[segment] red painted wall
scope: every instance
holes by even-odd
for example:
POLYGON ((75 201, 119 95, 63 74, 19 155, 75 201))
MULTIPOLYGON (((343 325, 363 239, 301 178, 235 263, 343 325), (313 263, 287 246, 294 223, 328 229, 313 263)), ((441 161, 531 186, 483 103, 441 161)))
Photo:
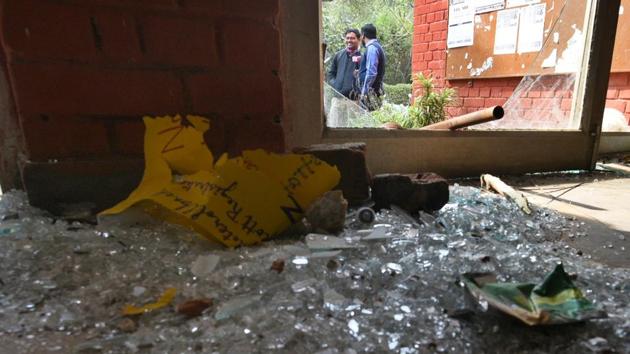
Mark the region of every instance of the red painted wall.
MULTIPOLYGON (((414 11, 414 33, 412 71, 433 75, 439 88, 446 86, 455 88, 459 98, 457 105, 448 109, 449 115, 455 116, 478 110, 485 107, 504 104, 518 85, 522 77, 493 79, 445 80, 446 70, 446 46, 448 15, 448 0, 416 0, 414 11)), ((610 79, 606 106, 623 112, 630 125, 630 73, 612 73, 610 79)), ((550 92, 530 91, 526 99, 521 100, 523 108, 536 107, 550 97, 562 97, 560 109, 565 112, 570 111, 571 99, 571 92, 561 91, 550 92)), ((545 119, 549 116, 531 111, 528 119, 545 119)))
POLYGON ((110 161, 143 157, 143 115, 199 114, 212 118, 211 127, 205 138, 215 155, 225 152, 235 155, 244 149, 261 147, 273 151, 284 151, 284 136, 281 124, 284 103, 281 79, 281 51, 278 0, 0 0, 1 57, 10 89, 9 102, 20 125, 24 138, 25 161, 41 163, 85 160, 110 161))

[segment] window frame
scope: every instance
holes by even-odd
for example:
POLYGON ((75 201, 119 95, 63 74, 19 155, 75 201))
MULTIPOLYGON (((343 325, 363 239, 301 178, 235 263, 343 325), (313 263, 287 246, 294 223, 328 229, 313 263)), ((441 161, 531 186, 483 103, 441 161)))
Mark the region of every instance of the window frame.
POLYGON ((280 9, 283 51, 284 129, 287 148, 317 144, 356 142, 365 142, 367 146, 366 156, 369 168, 374 173, 398 172, 403 173, 416 173, 422 171, 433 171, 448 177, 467 176, 483 173, 509 174, 574 169, 593 169, 598 155, 602 122, 616 30, 620 0, 602 1, 588 0, 585 33, 587 39, 582 67, 576 83, 573 114, 580 123, 580 130, 528 130, 458 131, 359 129, 326 128, 323 110, 323 67, 321 47, 321 1, 305 0, 282 0, 280 9))

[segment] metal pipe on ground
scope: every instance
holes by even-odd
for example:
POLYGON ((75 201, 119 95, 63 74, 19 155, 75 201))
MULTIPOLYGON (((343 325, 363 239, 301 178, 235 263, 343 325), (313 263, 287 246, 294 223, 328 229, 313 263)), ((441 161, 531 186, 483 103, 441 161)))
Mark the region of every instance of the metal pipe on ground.
POLYGON ((504 116, 504 109, 500 106, 495 106, 449 119, 423 127, 422 130, 455 130, 461 128, 479 124, 500 119, 504 116))

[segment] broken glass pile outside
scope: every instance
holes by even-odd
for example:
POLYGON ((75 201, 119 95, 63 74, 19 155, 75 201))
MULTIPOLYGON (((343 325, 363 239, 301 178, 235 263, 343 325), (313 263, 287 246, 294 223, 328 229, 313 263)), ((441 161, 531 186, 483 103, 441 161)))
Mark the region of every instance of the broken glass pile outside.
POLYGON ((0 204, 0 346, 18 353, 269 353, 350 353, 375 352, 420 353, 436 352, 469 353, 485 352, 568 353, 614 350, 626 353, 630 347, 630 269, 612 268, 590 261, 587 250, 575 250, 562 241, 571 237, 583 237, 580 223, 545 209, 536 209, 531 217, 523 214, 518 207, 503 198, 474 188, 454 185, 449 203, 439 212, 412 219, 398 209, 379 211, 373 224, 363 224, 350 212, 345 231, 337 237, 320 235, 272 241, 259 246, 230 250, 208 245, 192 232, 170 224, 134 226, 99 226, 56 219, 28 205, 24 194, 16 191, 3 195, 0 204), (537 282, 558 263, 562 262, 586 297, 608 313, 608 318, 564 326, 529 327, 482 304, 473 302, 457 277, 464 272, 494 272, 502 282, 537 282), (122 308, 128 304, 139 306, 156 301, 171 286, 178 290, 172 305, 134 317, 122 317, 122 308), (176 312, 174 306, 189 299, 213 298, 213 305, 198 317, 190 318, 176 312))

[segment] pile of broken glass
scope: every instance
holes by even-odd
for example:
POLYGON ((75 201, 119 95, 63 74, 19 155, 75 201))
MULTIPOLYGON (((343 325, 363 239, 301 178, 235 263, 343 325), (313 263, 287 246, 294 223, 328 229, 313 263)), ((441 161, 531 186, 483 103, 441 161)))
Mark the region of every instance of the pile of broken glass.
POLYGON ((437 352, 464 353, 489 352, 559 353, 627 351, 630 346, 630 269, 608 267, 591 260, 587 250, 572 249, 564 240, 585 235, 580 222, 540 207, 529 217, 504 198, 474 188, 453 185, 449 202, 438 212, 415 218, 396 210, 381 210, 373 223, 362 223, 350 212, 343 232, 336 236, 315 235, 274 240, 255 247, 231 249, 210 246, 193 232, 168 223, 96 226, 88 223, 63 221, 29 206, 22 192, 4 194, 0 202, 0 347, 16 353, 68 352, 81 353, 351 353, 374 352, 418 353, 437 352), (493 272, 499 282, 538 282, 560 262, 586 297, 608 316, 576 324, 530 327, 484 304, 473 301, 464 288, 459 275, 472 272, 493 272), (171 304, 139 315, 124 316, 122 310, 128 304, 141 306, 156 301, 170 287, 177 291, 171 304), (212 305, 193 318, 177 312, 175 306, 191 299, 212 299, 212 305))

